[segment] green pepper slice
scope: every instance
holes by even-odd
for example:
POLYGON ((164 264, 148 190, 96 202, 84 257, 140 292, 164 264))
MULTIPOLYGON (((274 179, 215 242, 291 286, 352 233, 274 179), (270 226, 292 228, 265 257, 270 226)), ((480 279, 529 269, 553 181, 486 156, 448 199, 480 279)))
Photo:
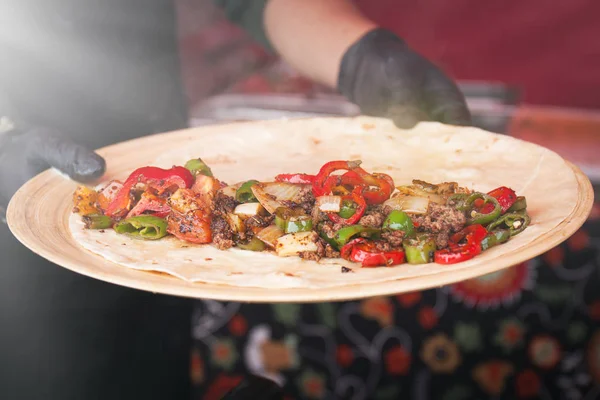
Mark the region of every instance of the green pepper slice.
POLYGON ((351 225, 340 229, 335 233, 333 238, 339 249, 346 244, 355 236, 361 234, 365 234, 369 236, 377 235, 380 233, 380 229, 367 227, 360 225, 351 225))
POLYGON ((509 213, 505 214, 489 225, 487 227, 488 231, 492 231, 496 228, 508 228, 510 232, 511 237, 516 235, 522 232, 529 224, 531 220, 526 210, 521 210, 521 211, 509 213))
POLYGON ((113 223, 112 219, 106 215, 96 214, 88 215, 82 217, 86 229, 107 229, 111 227, 113 223))
POLYGON ((195 176, 200 174, 206 176, 213 177, 213 173, 206 163, 205 164, 201 158, 195 158, 197 159, 192 159, 186 162, 187 163, 183 166, 187 169, 195 176))
POLYGON ((347 200, 343 200, 340 210, 338 213, 339 216, 344 219, 348 219, 354 215, 356 211, 356 207, 357 208, 355 203, 347 200))
POLYGON ((275 224, 286 233, 291 233, 311 231, 313 229, 312 218, 304 214, 302 210, 286 208, 287 207, 280 207, 275 210, 275 224))
POLYGON ((328 236, 327 235, 322 228, 323 224, 322 222, 318 224, 317 230, 319 234, 319 236, 333 248, 336 250, 340 249, 338 245, 334 239, 328 236))
POLYGON ((141 239, 154 240, 159 239, 167 235, 167 222, 163 219, 155 216, 147 215, 141 215, 139 216, 131 217, 117 223, 114 227, 114 229, 117 233, 125 235, 135 239, 141 239))
POLYGON ((475 192, 470 195, 464 202, 457 207, 460 210, 466 212, 467 222, 466 220, 467 225, 485 225, 497 219, 501 215, 502 209, 497 199, 489 195, 479 192, 475 192), (481 199, 484 203, 480 205, 480 209, 485 208, 485 205, 490 203, 495 207, 490 213, 484 213, 477 211, 474 207, 474 202, 481 199))
POLYGON ((406 237, 412 236, 414 233, 414 226, 411 218, 405 212, 398 210, 393 210, 386 218, 383 224, 382 228, 384 229, 397 230, 404 231, 406 237))
POLYGON ((498 229, 488 233, 488 235, 483 239, 481 243, 481 247, 482 251, 484 251, 490 248, 505 242, 509 240, 510 236, 510 231, 507 229, 498 229))
POLYGON ((257 200, 252 191, 251 187, 259 182, 256 180, 250 180, 245 182, 240 186, 236 192, 236 201, 243 203, 256 202, 257 200))
POLYGON ((266 246, 264 242, 255 237, 254 236, 251 240, 245 243, 239 243, 238 242, 237 247, 243 250, 251 251, 255 251, 259 252, 265 250, 266 246))
POLYGON ((432 262, 433 260, 436 249, 436 245, 433 236, 426 234, 420 234, 415 237, 405 239, 403 242, 403 246, 405 253, 406 259, 409 264, 426 264, 432 262))
POLYGON ((527 204, 526 199, 524 196, 518 196, 515 202, 507 211, 508 212, 514 212, 524 210, 527 208, 527 204))
POLYGON ((448 202, 452 202, 455 204, 455 208, 460 209, 458 210, 464 211, 463 207, 464 207, 465 202, 469 196, 468 194, 464 193, 457 193, 452 195, 448 198, 448 202))

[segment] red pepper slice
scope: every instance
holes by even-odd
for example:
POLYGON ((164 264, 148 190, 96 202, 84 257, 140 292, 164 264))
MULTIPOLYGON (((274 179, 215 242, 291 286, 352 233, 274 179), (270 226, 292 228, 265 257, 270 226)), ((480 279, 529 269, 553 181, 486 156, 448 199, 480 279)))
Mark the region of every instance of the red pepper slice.
POLYGON ((397 250, 385 252, 377 250, 377 249, 374 243, 362 238, 358 238, 353 240, 341 248, 341 257, 353 262, 361 263, 362 267, 390 266, 404 263, 405 259, 405 253, 401 250, 397 250))
POLYGON ((303 174, 299 173, 297 174, 280 174, 275 177, 275 181, 280 182, 285 182, 299 184, 312 184, 316 177, 315 175, 303 174))
POLYGON ((351 170, 340 176, 338 184, 343 185, 349 185, 354 187, 359 186, 365 186, 366 184, 359 174, 353 170, 351 170))
POLYGON ((357 187, 363 187, 367 184, 353 171, 349 171, 342 175, 329 176, 326 180, 321 190, 316 192, 313 186, 313 193, 321 193, 318 195, 327 195, 335 192, 337 187, 339 192, 346 193, 350 193, 344 186, 351 186, 352 190, 357 187))
POLYGON ((329 194, 334 186, 340 185, 348 185, 365 188, 363 196, 367 204, 380 204, 389 199, 394 187, 393 179, 389 175, 376 173, 370 174, 360 167, 360 161, 332 161, 322 166, 313 183, 313 192, 316 197, 329 194), (331 174, 338 170, 347 170, 348 172, 339 177, 332 177, 331 174))
POLYGON ((335 186, 335 182, 337 182, 337 177, 333 177, 328 182, 328 179, 333 172, 340 170, 345 170, 350 171, 360 166, 360 161, 332 161, 327 163, 322 166, 319 172, 316 176, 313 183, 313 192, 316 197, 329 194, 326 187, 326 181, 330 187, 335 186))
POLYGON ((350 225, 357 223, 364 214, 367 208, 367 205, 361 193, 362 191, 362 187, 355 187, 351 194, 347 196, 342 197, 342 201, 347 200, 352 200, 357 206, 355 213, 350 217, 346 219, 342 218, 336 213, 328 213, 328 216, 331 221, 335 223, 341 223, 345 224, 350 225))
POLYGON ((179 166, 175 166, 170 169, 164 169, 156 167, 144 167, 136 169, 127 179, 113 200, 107 208, 105 214, 113 218, 119 218, 124 216, 128 211, 131 204, 130 191, 138 183, 144 183, 156 190, 159 195, 163 193, 172 186, 177 186, 180 188, 190 188, 194 182, 194 177, 190 171, 183 167, 179 166))
POLYGON ((449 247, 448 249, 439 250, 434 253, 434 262, 441 264, 453 264, 462 262, 473 258, 482 252, 481 246, 481 242, 487 234, 487 230, 481 225, 472 225, 465 228, 451 237, 449 247), (459 243, 465 239, 467 243, 459 243))
POLYGON ((170 213, 171 209, 167 204, 165 199, 158 197, 148 192, 144 192, 135 207, 132 208, 127 215, 127 218, 134 217, 150 211, 149 215, 153 215, 162 218, 164 218, 170 213))
POLYGON ((393 179, 389 175, 378 173, 368 174, 363 168, 358 167, 353 170, 358 174, 368 188, 363 193, 365 200, 368 204, 380 204, 389 199, 394 187, 393 179))
MULTIPOLYGON (((487 193, 489 195, 495 198, 499 203, 501 207, 503 214, 516 202, 517 198, 515 191, 507 187, 503 186, 495 189, 487 193)), ((474 202, 474 206, 482 213, 486 214, 492 212, 494 209, 494 205, 490 203, 483 205, 483 199, 479 199, 474 202)))
POLYGON ((484 226, 478 224, 474 224, 466 227, 460 231, 452 235, 449 242, 452 245, 460 245, 463 240, 468 240, 470 236, 474 241, 481 241, 487 236, 488 232, 484 226))
MULTIPOLYGON (((502 213, 504 213, 516 202, 517 198, 515 191, 507 187, 504 186, 494 189, 487 194, 497 199, 502 209, 502 213)), ((493 207, 490 203, 489 205, 493 207)))

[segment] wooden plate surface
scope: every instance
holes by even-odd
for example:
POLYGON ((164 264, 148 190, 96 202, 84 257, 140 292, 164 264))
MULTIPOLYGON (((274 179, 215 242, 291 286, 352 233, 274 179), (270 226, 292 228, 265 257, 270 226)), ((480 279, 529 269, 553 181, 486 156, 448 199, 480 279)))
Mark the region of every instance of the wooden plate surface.
MULTIPOLYGON (((490 261, 462 269, 384 282, 315 289, 289 288, 278 290, 199 283, 192 283, 164 274, 139 271, 120 266, 82 248, 71 236, 68 221, 71 209, 71 197, 76 184, 52 170, 45 171, 25 184, 14 196, 8 208, 7 219, 11 231, 24 245, 39 255, 61 266, 81 274, 115 284, 153 292, 196 298, 253 302, 308 302, 337 301, 407 292, 441 286, 484 275, 521 263, 539 255, 564 241, 579 229, 586 220, 592 208, 594 195, 590 181, 580 169, 567 161, 564 170, 555 173, 573 173, 577 181, 577 202, 572 210, 560 224, 536 238, 528 245, 515 251, 496 257, 490 261)), ((203 132, 211 132, 212 127, 203 127, 151 136, 110 146, 98 151, 106 159, 109 166, 105 179, 116 177, 122 178, 136 168, 159 156, 162 151, 175 149, 186 140, 201 140, 203 132)))

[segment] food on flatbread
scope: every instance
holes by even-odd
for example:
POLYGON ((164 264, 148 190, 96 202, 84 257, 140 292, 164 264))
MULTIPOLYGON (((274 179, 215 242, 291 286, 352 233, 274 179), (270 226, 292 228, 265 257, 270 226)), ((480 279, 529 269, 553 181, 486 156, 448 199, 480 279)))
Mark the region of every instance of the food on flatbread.
POLYGON ((138 168, 123 182, 115 180, 96 190, 81 186, 73 194, 73 212, 81 216, 86 229, 111 229, 129 239, 156 241, 168 236, 197 245, 210 245, 222 250, 236 248, 247 251, 272 253, 281 257, 297 257, 314 261, 339 258, 368 267, 393 266, 404 264, 455 264, 474 258, 483 251, 506 242, 526 229, 530 222, 525 197, 519 196, 510 188, 502 186, 486 193, 473 191, 454 182, 431 183, 415 179, 411 185, 395 186, 392 176, 377 172, 368 172, 362 168, 360 160, 327 162, 315 175, 304 173, 287 173, 278 175, 271 181, 249 180, 230 185, 220 181, 199 157, 184 164, 167 169, 150 166, 138 168))

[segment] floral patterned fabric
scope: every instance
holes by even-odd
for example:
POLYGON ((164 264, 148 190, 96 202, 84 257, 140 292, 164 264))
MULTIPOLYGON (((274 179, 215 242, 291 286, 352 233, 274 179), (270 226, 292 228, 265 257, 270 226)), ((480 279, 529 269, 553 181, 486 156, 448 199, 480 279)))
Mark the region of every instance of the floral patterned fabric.
POLYGON ((269 377, 284 387, 289 399, 433 399, 450 400, 473 399, 547 399, 588 400, 600 398, 600 203, 586 225, 563 244, 528 262, 478 278, 433 290, 349 302, 312 304, 246 304, 199 301, 194 318, 195 347, 193 351, 192 377, 197 388, 196 399, 216 400, 229 388, 237 384, 243 375, 251 373, 269 377))

